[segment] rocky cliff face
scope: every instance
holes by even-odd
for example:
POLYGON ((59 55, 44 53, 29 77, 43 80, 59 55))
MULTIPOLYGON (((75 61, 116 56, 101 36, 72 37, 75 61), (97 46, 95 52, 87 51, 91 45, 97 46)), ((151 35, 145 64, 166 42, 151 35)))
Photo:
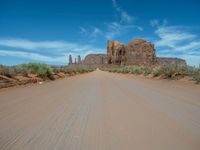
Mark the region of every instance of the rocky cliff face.
POLYGON ((107 53, 108 57, 108 63, 111 64, 121 64, 122 60, 122 51, 124 48, 124 46, 119 43, 121 42, 117 41, 108 41, 107 53))
POLYGON ((83 62, 83 64, 90 65, 97 65, 106 64, 107 62, 107 56, 104 54, 90 54, 86 56, 83 62))
POLYGON ((108 63, 110 64, 129 65, 153 65, 157 63, 154 45, 153 44, 142 39, 138 39, 131 42, 130 42, 126 45, 119 44, 121 43, 117 41, 108 41, 107 53, 108 57, 108 63))
POLYGON ((161 65, 167 65, 171 64, 182 65, 187 65, 186 61, 183 59, 177 58, 173 58, 161 57, 157 57, 158 64, 161 65))
POLYGON ((73 63, 70 55, 69 59, 69 67, 98 67, 106 64, 123 65, 155 65, 159 64, 160 65, 173 64, 182 65, 186 65, 186 61, 182 59, 176 58, 170 58, 156 57, 156 51, 153 43, 145 41, 144 39, 138 39, 130 42, 126 45, 121 44, 119 41, 111 41, 109 40, 107 44, 107 54, 88 54, 82 62, 80 56, 78 56, 78 63, 73 63))

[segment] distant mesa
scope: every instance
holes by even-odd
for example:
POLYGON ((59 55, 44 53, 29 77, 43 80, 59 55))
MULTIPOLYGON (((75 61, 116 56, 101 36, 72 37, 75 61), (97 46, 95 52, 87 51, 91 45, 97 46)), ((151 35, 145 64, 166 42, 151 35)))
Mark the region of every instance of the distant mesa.
POLYGON ((69 67, 99 67, 105 65, 149 65, 165 65, 169 64, 186 65, 186 61, 182 59, 178 58, 157 57, 156 54, 156 50, 153 43, 145 41, 144 39, 137 39, 135 40, 130 42, 126 45, 121 44, 119 41, 113 41, 109 40, 107 43, 107 54, 88 54, 83 61, 79 55, 78 57, 78 61, 77 63, 75 58, 75 63, 72 62, 72 58, 70 54, 69 59, 69 67))
POLYGON ((157 57, 158 64, 163 65, 171 64, 182 65, 187 65, 186 61, 184 59, 178 58, 173 58, 161 57, 157 57))
MULTIPOLYGON (((82 61, 80 56, 78 56, 78 63, 69 61, 68 66, 69 67, 71 68, 76 67, 97 67, 107 64, 107 55, 105 54, 89 54, 85 57, 84 61, 83 59, 82 61)), ((71 54, 69 57, 69 60, 71 60, 70 57, 71 59, 71 54)))
POLYGON ((90 54, 86 56, 83 62, 84 64, 91 65, 98 64, 99 65, 103 64, 107 64, 107 58, 106 54, 90 54))

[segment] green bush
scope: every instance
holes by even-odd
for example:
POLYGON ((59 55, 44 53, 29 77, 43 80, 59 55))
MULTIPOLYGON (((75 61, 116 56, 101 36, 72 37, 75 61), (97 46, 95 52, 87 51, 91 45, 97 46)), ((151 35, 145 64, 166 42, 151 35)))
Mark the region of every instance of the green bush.
POLYGON ((50 66, 46 64, 36 63, 29 63, 27 64, 23 64, 21 65, 22 69, 27 70, 27 72, 35 74, 41 77, 48 77, 52 75, 53 74, 53 70, 51 66, 50 68, 50 66))
POLYGON ((86 68, 88 67, 83 68, 81 67, 75 68, 71 68, 63 67, 61 68, 54 68, 54 73, 62 72, 66 74, 72 74, 81 73, 85 73, 90 72, 96 70, 92 68, 86 68))
POLYGON ((151 67, 145 67, 147 66, 141 68, 143 73, 145 76, 151 74, 153 70, 151 67))
POLYGON ((1 69, 0 74, 6 76, 11 77, 16 75, 17 74, 15 69, 13 68, 15 67, 5 67, 1 69))
POLYGON ((153 69, 152 67, 152 72, 150 73, 152 73, 154 77, 161 75, 161 67, 154 67, 153 69))
POLYGON ((192 75, 190 76, 192 76, 194 81, 196 81, 196 83, 200 84, 200 68, 196 68, 196 69, 192 71, 192 75))

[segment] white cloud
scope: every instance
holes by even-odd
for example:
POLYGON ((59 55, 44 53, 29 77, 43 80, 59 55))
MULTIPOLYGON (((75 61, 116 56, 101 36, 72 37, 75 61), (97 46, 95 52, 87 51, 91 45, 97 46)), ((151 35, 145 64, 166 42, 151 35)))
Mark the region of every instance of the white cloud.
MULTIPOLYGON (((90 52, 104 52, 105 50, 94 46, 92 45, 82 45, 77 43, 73 43, 61 41, 33 41, 25 39, 0 39, 0 56, 9 56, 18 58, 22 58, 32 60, 46 62, 51 62, 59 64, 60 63, 62 64, 67 61, 68 57, 66 56, 70 54, 74 57, 76 57, 80 54, 82 58, 83 57, 90 52), (42 54, 39 53, 44 52, 45 54, 46 55, 42 54), (4 50, 8 48, 10 50, 4 50), (13 48, 15 49, 13 51, 12 47, 13 48), (5 49, 3 47, 7 47, 5 49)), ((95 30, 96 33, 99 30, 95 30)))
POLYGON ((144 29, 142 27, 134 25, 136 26, 133 26, 139 30, 139 31, 143 31, 144 29))
POLYGON ((102 35, 102 31, 98 28, 97 27, 93 27, 93 29, 91 33, 90 34, 91 37, 95 38, 99 35, 102 35))
POLYGON ((80 27, 80 33, 86 36, 91 39, 95 40, 98 36, 102 36, 103 35, 103 31, 100 31, 102 30, 97 27, 92 27, 94 26, 90 27, 87 29, 83 27, 80 27))
POLYGON ((100 28, 92 26, 93 27, 84 28, 86 27, 80 27, 80 33, 88 37, 89 37, 90 41, 95 41, 97 37, 102 37, 106 39, 112 39, 122 35, 133 29, 135 29, 139 31, 143 31, 143 28, 139 26, 134 23, 135 17, 134 17, 130 15, 119 6, 116 0, 112 0, 112 5, 115 11, 115 16, 116 14, 117 18, 115 21, 111 22, 109 22, 105 23, 105 27, 100 29, 100 28))
POLYGON ((154 27, 159 25, 159 20, 155 19, 151 19, 153 20, 150 20, 150 24, 153 28, 154 27))
POLYGON ((0 56, 6 57, 4 56, 11 57, 20 58, 30 60, 43 62, 50 63, 63 64, 67 64, 68 62, 68 58, 69 54, 72 55, 73 58, 75 58, 79 55, 83 58, 87 55, 91 53, 105 53, 104 50, 105 49, 96 49, 93 51, 94 50, 89 50, 84 52, 78 53, 74 53, 72 52, 64 54, 60 56, 53 56, 45 55, 37 53, 30 52, 26 52, 15 50, 4 50, 0 49, 0 56))
POLYGON ((3 46, 19 48, 30 50, 31 48, 31 50, 36 49, 61 49, 77 47, 77 45, 72 43, 70 43, 59 41, 32 41, 24 39, 0 39, 0 45, 3 46))
MULTIPOLYGON (((21 49, 33 51, 34 50, 45 50, 50 52, 55 51, 60 53, 63 52, 76 52, 87 51, 91 49, 94 49, 94 47, 90 45, 82 45, 77 43, 73 43, 64 41, 33 41, 25 39, 0 39, 0 46, 9 47, 11 47, 17 49, 21 49)), ((96 30, 94 34, 97 34, 98 30, 97 32, 96 30)))
POLYGON ((107 29, 104 34, 106 39, 112 39, 118 37, 116 36, 120 36, 128 32, 129 31, 133 30, 134 28, 140 31, 143 31, 143 28, 139 26, 134 23, 135 17, 134 17, 130 15, 124 10, 119 6, 116 0, 112 0, 112 4, 114 9, 116 13, 116 15, 118 18, 118 20, 113 22, 107 23, 106 22, 107 29))
POLYGON ((157 19, 152 19, 151 21, 150 19, 150 24, 153 28, 154 27, 166 26, 168 23, 167 19, 165 19, 161 21, 157 19))
POLYGON ((88 33, 87 29, 83 28, 85 27, 80 27, 80 33, 83 34, 87 35, 88 33))
POLYGON ((135 27, 134 25, 123 25, 117 22, 111 22, 113 23, 109 23, 105 24, 107 25, 107 31, 105 35, 105 36, 107 39, 111 39, 117 36, 118 35, 120 35, 125 32, 135 27))
POLYGON ((159 40, 155 41, 155 46, 159 49, 158 53, 159 55, 175 57, 180 57, 186 59, 189 64, 192 65, 199 65, 200 63, 200 40, 198 36, 190 31, 186 30, 186 28, 185 27, 177 26, 158 26, 155 32, 156 34, 159 38, 159 40))
POLYGON ((129 24, 133 22, 134 18, 135 17, 130 16, 127 12, 123 11, 121 13, 121 23, 129 23, 129 24))
POLYGON ((156 45, 161 47, 162 46, 166 46, 172 48, 173 48, 178 51, 178 50, 180 51, 187 50, 187 47, 190 48, 198 46, 197 42, 196 41, 194 45, 193 41, 192 43, 191 40, 194 40, 196 37, 197 36, 189 32, 182 30, 181 27, 175 26, 166 26, 164 27, 158 27, 158 28, 155 33, 157 34, 160 39, 155 43, 156 45), (190 45, 189 47, 187 46, 190 45))
POLYGON ((88 29, 84 28, 85 27, 80 27, 80 33, 84 35, 92 42, 94 42, 98 37, 102 37, 107 39, 111 39, 124 34, 131 30, 136 29, 140 31, 143 31, 143 28, 139 26, 131 24, 122 24, 119 22, 111 22, 109 23, 105 23, 105 28, 106 29, 102 30, 97 27, 92 27, 88 29))
POLYGON ((181 51, 187 51, 188 50, 192 53, 194 53, 195 50, 199 50, 198 53, 199 51, 199 55, 200 53, 200 41, 193 41, 189 43, 186 45, 180 46, 177 48, 181 51), (192 51, 194 52, 191 52, 192 51))
POLYGON ((66 56, 54 57, 44 55, 36 53, 26 52, 18 51, 14 50, 10 51, 11 50, 7 51, 9 50, 0 50, 0 56, 7 56, 21 58, 32 60, 45 62, 56 63, 54 62, 61 63, 66 63, 67 58, 66 56))
POLYGON ((120 23, 126 23, 130 24, 134 21, 134 17, 130 15, 119 6, 118 5, 116 0, 112 0, 113 7, 115 10, 117 14, 120 18, 120 23))
POLYGON ((139 26, 131 24, 121 24, 117 22, 110 22, 112 23, 108 23, 106 24, 107 28, 107 32, 106 30, 105 35, 106 39, 111 39, 116 37, 117 36, 123 35, 124 34, 130 31, 131 30, 136 29, 140 31, 143 31, 143 28, 139 26))

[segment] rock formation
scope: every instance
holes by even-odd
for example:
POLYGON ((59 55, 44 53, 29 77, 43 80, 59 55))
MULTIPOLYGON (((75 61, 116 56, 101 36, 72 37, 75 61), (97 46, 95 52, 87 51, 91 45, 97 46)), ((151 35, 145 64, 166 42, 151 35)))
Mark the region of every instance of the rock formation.
POLYGON ((84 67, 92 67, 92 68, 101 66, 105 64, 107 64, 107 55, 105 54, 89 54, 85 57, 84 61, 83 59, 82 61, 80 56, 78 56, 78 61, 76 64, 76 57, 75 59, 75 63, 71 63, 70 65, 70 62, 68 66, 69 68, 84 67))
POLYGON ((161 65, 167 65, 171 64, 180 65, 187 65, 186 61, 183 59, 177 58, 173 58, 161 57, 157 57, 158 64, 161 65))
POLYGON ((86 56, 83 62, 84 64, 89 65, 98 65, 107 64, 107 58, 105 54, 90 54, 86 56))
POLYGON ((83 63, 81 62, 81 58, 79 54, 78 57, 78 64, 79 64, 83 63))
POLYGON ((126 65, 154 65, 157 63, 156 58, 155 49, 153 44, 142 39, 138 39, 128 43, 127 45, 123 45, 118 41, 108 41, 107 53, 108 57, 108 62, 109 64, 126 65))
POLYGON ((182 65, 186 65, 186 61, 182 59, 176 58, 168 58, 156 57, 156 51, 153 43, 145 41, 144 39, 138 39, 130 42, 126 45, 121 44, 119 41, 113 41, 109 40, 107 44, 107 54, 88 54, 82 62, 80 56, 78 56, 78 63, 76 63, 76 59, 75 58, 75 63, 72 62, 71 54, 69 57, 69 67, 99 67, 103 65, 109 64, 120 65, 155 65, 159 64, 160 65, 173 64, 182 65))
POLYGON ((68 65, 71 65, 73 63, 72 60, 72 56, 70 54, 69 57, 68 65))

